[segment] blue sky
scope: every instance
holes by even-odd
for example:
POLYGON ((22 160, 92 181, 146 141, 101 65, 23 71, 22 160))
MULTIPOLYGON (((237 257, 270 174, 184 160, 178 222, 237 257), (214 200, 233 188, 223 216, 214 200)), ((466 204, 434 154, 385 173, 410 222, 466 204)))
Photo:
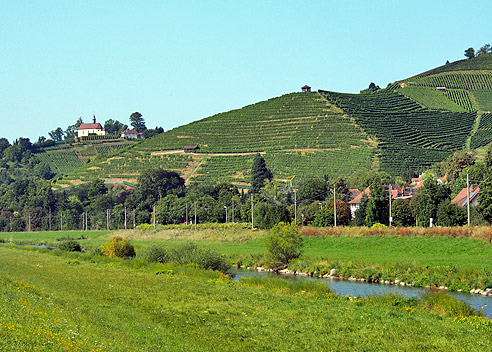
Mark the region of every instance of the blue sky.
POLYGON ((389 83, 462 58, 465 49, 492 42, 490 22, 492 1, 250 1, 90 1, 20 1, 0 0, 0 116, 3 128, 1 135, 11 141, 22 136, 34 140, 57 127, 65 129, 80 117, 87 122, 95 115, 100 123, 110 118, 126 123, 131 113, 138 111, 142 113, 148 127, 162 126, 166 130, 218 113, 298 90, 306 83, 316 89, 357 93, 373 82, 383 87, 389 83))

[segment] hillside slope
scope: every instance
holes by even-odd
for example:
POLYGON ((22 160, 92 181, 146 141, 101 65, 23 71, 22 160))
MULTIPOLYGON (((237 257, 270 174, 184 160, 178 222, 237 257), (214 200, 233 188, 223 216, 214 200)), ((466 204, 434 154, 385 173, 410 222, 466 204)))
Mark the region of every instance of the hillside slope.
POLYGON ((277 179, 295 176, 297 181, 316 176, 347 176, 358 170, 377 169, 396 176, 409 169, 420 171, 443 159, 456 150, 481 148, 492 141, 492 54, 488 54, 472 59, 458 61, 397 82, 380 91, 351 94, 323 91, 316 93, 292 93, 203 119, 174 129, 112 154, 107 159, 97 158, 64 178, 66 185, 88 181, 95 177, 134 183, 142 169, 157 166, 178 172, 189 182, 215 183, 225 181, 241 185, 248 185, 250 168, 255 153, 262 153, 277 179), (185 152, 187 146, 200 147, 193 152, 185 152))
POLYGON ((261 152, 277 178, 297 175, 301 177, 348 175, 359 169, 371 169, 375 147, 368 139, 367 134, 340 110, 331 104, 318 93, 312 93, 293 93, 228 112, 215 115, 172 130, 144 141, 104 161, 93 161, 82 169, 65 179, 86 181, 96 176, 111 179, 134 181, 143 167, 158 166, 179 172, 190 182, 195 181, 213 183, 220 181, 226 181, 241 184, 249 183, 249 170, 255 153, 261 152), (185 153, 185 146, 199 146, 199 151, 192 153, 185 153))

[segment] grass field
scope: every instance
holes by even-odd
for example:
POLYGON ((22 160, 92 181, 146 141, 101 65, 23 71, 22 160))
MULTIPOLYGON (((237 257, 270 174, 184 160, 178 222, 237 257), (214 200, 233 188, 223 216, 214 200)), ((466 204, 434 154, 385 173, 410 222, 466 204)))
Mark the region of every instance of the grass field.
POLYGON ((214 273, 195 270, 156 275, 149 272, 120 266, 118 261, 96 264, 53 255, 2 246, 0 250, 0 349, 11 351, 277 351, 412 351, 421 350, 454 351, 491 350, 490 342, 492 333, 488 322, 482 318, 464 318, 445 317, 439 309, 425 310, 414 302, 395 297, 361 300, 342 299, 330 294, 310 294, 304 290, 291 294, 277 290, 268 290, 245 284, 237 284, 214 273))

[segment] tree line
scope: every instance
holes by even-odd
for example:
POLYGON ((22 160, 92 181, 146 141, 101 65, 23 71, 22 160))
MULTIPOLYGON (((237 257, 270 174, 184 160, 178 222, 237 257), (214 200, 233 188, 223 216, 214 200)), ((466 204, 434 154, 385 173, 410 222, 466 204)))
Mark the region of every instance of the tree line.
MULTIPOLYGON (((49 178, 49 170, 45 175, 40 164, 31 159, 33 145, 23 138, 10 145, 0 138, 0 205, 0 231, 20 231, 122 228, 131 228, 140 224, 162 224, 248 222, 259 228, 271 228, 280 222, 289 223, 295 221, 300 225, 325 226, 339 226, 372 226, 376 224, 389 225, 389 191, 387 185, 395 183, 394 179, 385 173, 372 171, 361 171, 346 179, 311 178, 300 181, 296 191, 291 187, 275 181, 262 156, 257 153, 251 166, 251 188, 246 192, 229 183, 222 183, 214 185, 198 184, 185 185, 185 181, 178 173, 157 168, 149 169, 142 172, 134 189, 129 189, 119 185, 107 185, 100 179, 68 189, 53 192, 49 178), (351 197, 349 186, 361 189, 370 188, 370 198, 364 195, 353 219, 348 203, 351 197)), ((458 151, 425 174, 423 185, 411 199, 396 199, 392 204, 393 226, 429 226, 431 217, 434 225, 449 226, 465 225, 467 221, 466 208, 451 204, 451 200, 466 184, 467 173, 472 183, 480 186, 479 207, 472 209, 473 224, 492 223, 492 147, 488 147, 484 162, 477 161, 472 154, 465 151, 458 151), (447 182, 441 183, 436 176, 447 174, 447 182)), ((410 180, 399 179, 400 185, 407 185, 410 180)), ((416 175, 408 174, 409 178, 416 175)))

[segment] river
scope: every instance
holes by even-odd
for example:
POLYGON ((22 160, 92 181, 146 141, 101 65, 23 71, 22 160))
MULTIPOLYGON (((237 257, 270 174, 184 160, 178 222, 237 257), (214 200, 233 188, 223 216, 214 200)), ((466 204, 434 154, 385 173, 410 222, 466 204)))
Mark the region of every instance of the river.
MULTIPOLYGON (((329 286, 330 290, 338 295, 359 296, 364 297, 382 295, 390 293, 402 295, 407 298, 414 297, 419 297, 425 293, 425 289, 405 286, 380 284, 341 280, 325 278, 314 278, 298 275, 289 275, 279 274, 268 271, 262 271, 250 270, 239 268, 235 268, 230 272, 233 274, 234 280, 239 281, 241 277, 283 278, 292 282, 303 280, 312 280, 322 282, 329 286)), ((454 292, 447 292, 452 296, 478 309, 482 310, 487 317, 492 318, 492 298, 480 295, 454 292)))

